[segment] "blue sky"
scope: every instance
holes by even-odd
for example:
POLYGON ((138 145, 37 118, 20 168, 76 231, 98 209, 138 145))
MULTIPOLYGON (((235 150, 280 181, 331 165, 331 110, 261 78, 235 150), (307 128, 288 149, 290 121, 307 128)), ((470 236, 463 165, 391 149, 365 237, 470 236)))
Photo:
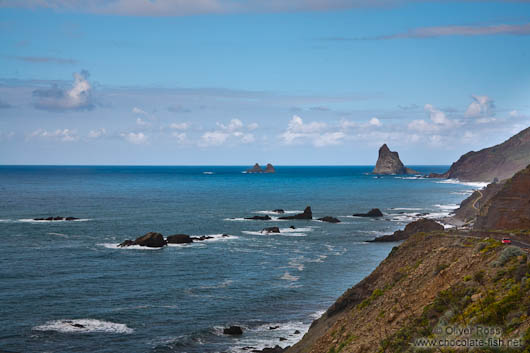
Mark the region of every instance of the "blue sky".
POLYGON ((165 0, 47 0, 2 0, 0 6, 0 164, 227 164, 247 165, 255 163, 336 165, 375 164, 378 146, 386 142, 408 164, 450 164, 463 153, 496 144, 530 125, 530 1, 518 1, 292 0, 288 1, 228 0, 175 1, 165 0))

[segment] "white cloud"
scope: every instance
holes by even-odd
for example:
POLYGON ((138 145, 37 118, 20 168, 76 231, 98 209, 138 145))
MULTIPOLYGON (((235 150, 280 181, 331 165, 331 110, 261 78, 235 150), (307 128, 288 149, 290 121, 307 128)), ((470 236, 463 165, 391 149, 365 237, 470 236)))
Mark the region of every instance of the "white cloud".
POLYGON ((199 145, 204 147, 211 146, 218 146, 228 142, 229 141, 244 143, 244 144, 254 142, 255 138, 253 134, 245 131, 246 130, 253 130, 257 128, 257 124, 249 124, 247 127, 240 119, 233 119, 226 125, 219 122, 216 123, 218 129, 206 132, 202 135, 200 140, 199 145))
POLYGON ((429 115, 432 122, 438 125, 451 125, 451 121, 446 117, 445 113, 435 108, 433 105, 429 104, 425 104, 424 109, 429 115))
POLYGON ((424 109, 430 118, 431 124, 423 119, 411 121, 408 125, 408 130, 413 130, 424 133, 430 133, 439 131, 445 129, 451 128, 455 126, 459 125, 459 122, 454 120, 449 119, 444 112, 436 108, 431 104, 425 104, 424 109))
POLYGON ((495 105, 493 100, 487 96, 472 95, 473 102, 469 105, 465 113, 466 117, 474 118, 487 117, 493 116, 495 114, 494 109, 495 109, 495 105))
POLYGON ((28 138, 38 138, 51 139, 60 141, 65 142, 70 142, 77 141, 79 138, 74 130, 66 129, 58 129, 54 131, 50 131, 43 129, 37 129, 30 134, 28 138))
POLYGON ((356 127, 359 125, 357 123, 352 121, 346 120, 342 119, 339 124, 342 130, 345 130, 356 127))
POLYGON ((519 116, 519 112, 516 110, 512 110, 511 112, 510 110, 509 116, 512 117, 517 117, 519 116))
POLYGON ((382 124, 378 118, 376 117, 374 117, 370 119, 369 124, 373 126, 379 127, 383 125, 382 124))
POLYGON ((136 124, 140 126, 150 126, 151 124, 150 122, 146 121, 141 118, 137 118, 136 120, 136 124))
POLYGON ((137 133, 131 132, 127 133, 122 133, 119 135, 127 141, 133 144, 142 144, 147 143, 148 139, 148 136, 141 132, 137 133))
POLYGON ((140 108, 136 107, 133 107, 132 112, 134 114, 144 115, 147 116, 148 114, 148 113, 140 108))
POLYGON ((89 131, 88 136, 89 138, 96 139, 106 135, 106 130, 105 128, 102 128, 98 129, 89 131))
POLYGON ((187 130, 189 128, 190 124, 187 122, 183 122, 181 123, 171 123, 169 127, 172 129, 177 130, 187 130))
POLYGON ((289 122, 287 128, 280 136, 280 138, 284 144, 288 144, 302 143, 305 141, 310 141, 314 146, 319 147, 330 145, 336 145, 342 142, 346 135, 343 131, 328 131, 327 123, 319 122, 304 123, 302 118, 298 115, 294 115, 289 122))
POLYGON ((259 124, 257 123, 252 123, 248 125, 247 128, 250 131, 252 131, 258 128, 259 126, 259 124))
POLYGON ((45 89, 37 89, 33 91, 33 96, 36 100, 33 105, 38 109, 55 111, 76 110, 88 110, 95 107, 93 100, 92 87, 88 81, 89 74, 86 70, 81 72, 73 74, 74 78, 74 81, 70 89, 64 89, 55 84, 51 88, 45 89))

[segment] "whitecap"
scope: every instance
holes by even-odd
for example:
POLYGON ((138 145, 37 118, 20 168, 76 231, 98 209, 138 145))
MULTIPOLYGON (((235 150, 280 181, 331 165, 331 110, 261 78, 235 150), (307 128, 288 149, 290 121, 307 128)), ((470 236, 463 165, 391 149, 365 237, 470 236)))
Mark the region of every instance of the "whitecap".
POLYGON ((448 179, 444 180, 440 180, 436 181, 436 183, 445 184, 456 184, 469 186, 480 189, 485 187, 490 183, 484 182, 464 182, 460 181, 457 179, 448 179))
POLYGON ((210 171, 206 171, 201 174, 203 174, 208 175, 212 175, 216 173, 210 171))
POLYGON ((423 209, 421 208, 412 208, 402 207, 398 207, 396 208, 391 208, 391 210, 404 211, 419 211, 423 209))
POLYGON ((96 332, 129 334, 135 331, 124 324, 115 323, 111 322, 94 319, 76 319, 74 320, 59 320, 49 321, 42 325, 34 327, 33 330, 42 331, 54 331, 64 333, 89 333, 96 332))
POLYGON ((258 210, 260 211, 255 211, 252 213, 261 214, 290 214, 301 213, 304 211, 298 210, 284 210, 284 212, 277 212, 273 210, 258 210))
POLYGON ((454 210, 459 208, 460 206, 457 204, 447 204, 445 205, 437 204, 433 206, 441 209, 444 210, 454 210))
POLYGON ((294 276, 289 273, 290 272, 285 272, 280 278, 280 279, 290 281, 298 281, 299 279, 299 277, 298 276, 294 276))
POLYGON ((162 247, 156 248, 143 246, 137 245, 133 245, 124 247, 120 247, 118 243, 99 243, 98 246, 102 246, 109 249, 131 250, 159 250, 164 248, 162 247))
POLYGON ((18 219, 18 222, 31 223, 40 223, 51 224, 77 222, 85 222, 93 220, 91 219, 85 219, 65 220, 56 220, 52 221, 46 220, 24 219, 18 219))

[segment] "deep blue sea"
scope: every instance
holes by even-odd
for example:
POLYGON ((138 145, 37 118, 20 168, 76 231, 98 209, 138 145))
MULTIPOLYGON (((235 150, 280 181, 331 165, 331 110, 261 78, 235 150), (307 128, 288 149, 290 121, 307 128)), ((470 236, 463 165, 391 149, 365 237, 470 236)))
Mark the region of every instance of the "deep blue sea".
MULTIPOLYGON (((240 352, 245 347, 285 346, 295 343, 318 316, 346 290, 367 275, 384 259, 395 243, 365 243, 376 236, 393 232, 425 212, 431 218, 444 217, 472 191, 473 185, 413 177, 386 176, 379 178, 369 174, 373 167, 277 167, 277 174, 244 174, 245 167, 206 166, 202 167, 2 166, 0 172, 0 350, 24 352, 240 352), (189 245, 171 246, 159 250, 115 247, 122 240, 135 238, 151 231, 170 234, 211 235, 214 239, 189 245), (309 204, 315 217, 336 216, 343 222, 336 224, 300 220, 278 221, 254 221, 241 219, 280 208, 292 213, 303 210, 309 204), (381 219, 352 218, 353 213, 366 212, 376 206, 386 215, 381 219), (222 327, 239 324, 246 331, 240 338, 222 335, 222 327), (75 216, 79 221, 37 222, 30 219, 50 216, 75 216), (280 226, 280 235, 264 235, 258 231, 267 226, 280 226)), ((427 173, 445 171, 447 166, 411 166, 416 170, 427 173)))

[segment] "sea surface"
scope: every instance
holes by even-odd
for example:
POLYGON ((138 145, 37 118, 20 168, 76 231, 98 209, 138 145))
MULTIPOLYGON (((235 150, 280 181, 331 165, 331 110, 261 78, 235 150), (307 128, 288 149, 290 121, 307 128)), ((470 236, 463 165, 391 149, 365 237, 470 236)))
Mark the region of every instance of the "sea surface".
MULTIPOLYGON (((478 185, 406 176, 385 176, 379 178, 369 174, 373 167, 277 167, 277 174, 244 174, 245 167, 224 166, 163 167, 83 166, 0 166, 0 350, 15 352, 243 352, 245 347, 287 346, 299 340, 314 320, 347 289, 369 274, 397 243, 368 243, 364 241, 396 230, 423 214, 434 219, 445 216, 478 185), (214 236, 212 240, 156 250, 138 247, 118 248, 117 244, 126 239, 132 239, 152 231, 168 235, 177 233, 214 236), (280 221, 269 211, 280 208, 291 214, 302 211, 309 204, 315 217, 336 216, 343 222, 336 224, 300 220, 280 221), (353 218, 352 213, 366 212, 376 206, 386 215, 381 219, 353 218), (224 336, 221 329, 230 325, 241 325, 246 332, 240 337, 224 336), (34 217, 73 216, 81 220, 65 222, 31 221, 34 217), (261 235, 260 230, 268 226, 280 226, 281 234, 261 235), (250 221, 242 218, 269 213, 273 221, 250 221)), ((411 166, 423 173, 446 171, 447 166, 411 166)))

